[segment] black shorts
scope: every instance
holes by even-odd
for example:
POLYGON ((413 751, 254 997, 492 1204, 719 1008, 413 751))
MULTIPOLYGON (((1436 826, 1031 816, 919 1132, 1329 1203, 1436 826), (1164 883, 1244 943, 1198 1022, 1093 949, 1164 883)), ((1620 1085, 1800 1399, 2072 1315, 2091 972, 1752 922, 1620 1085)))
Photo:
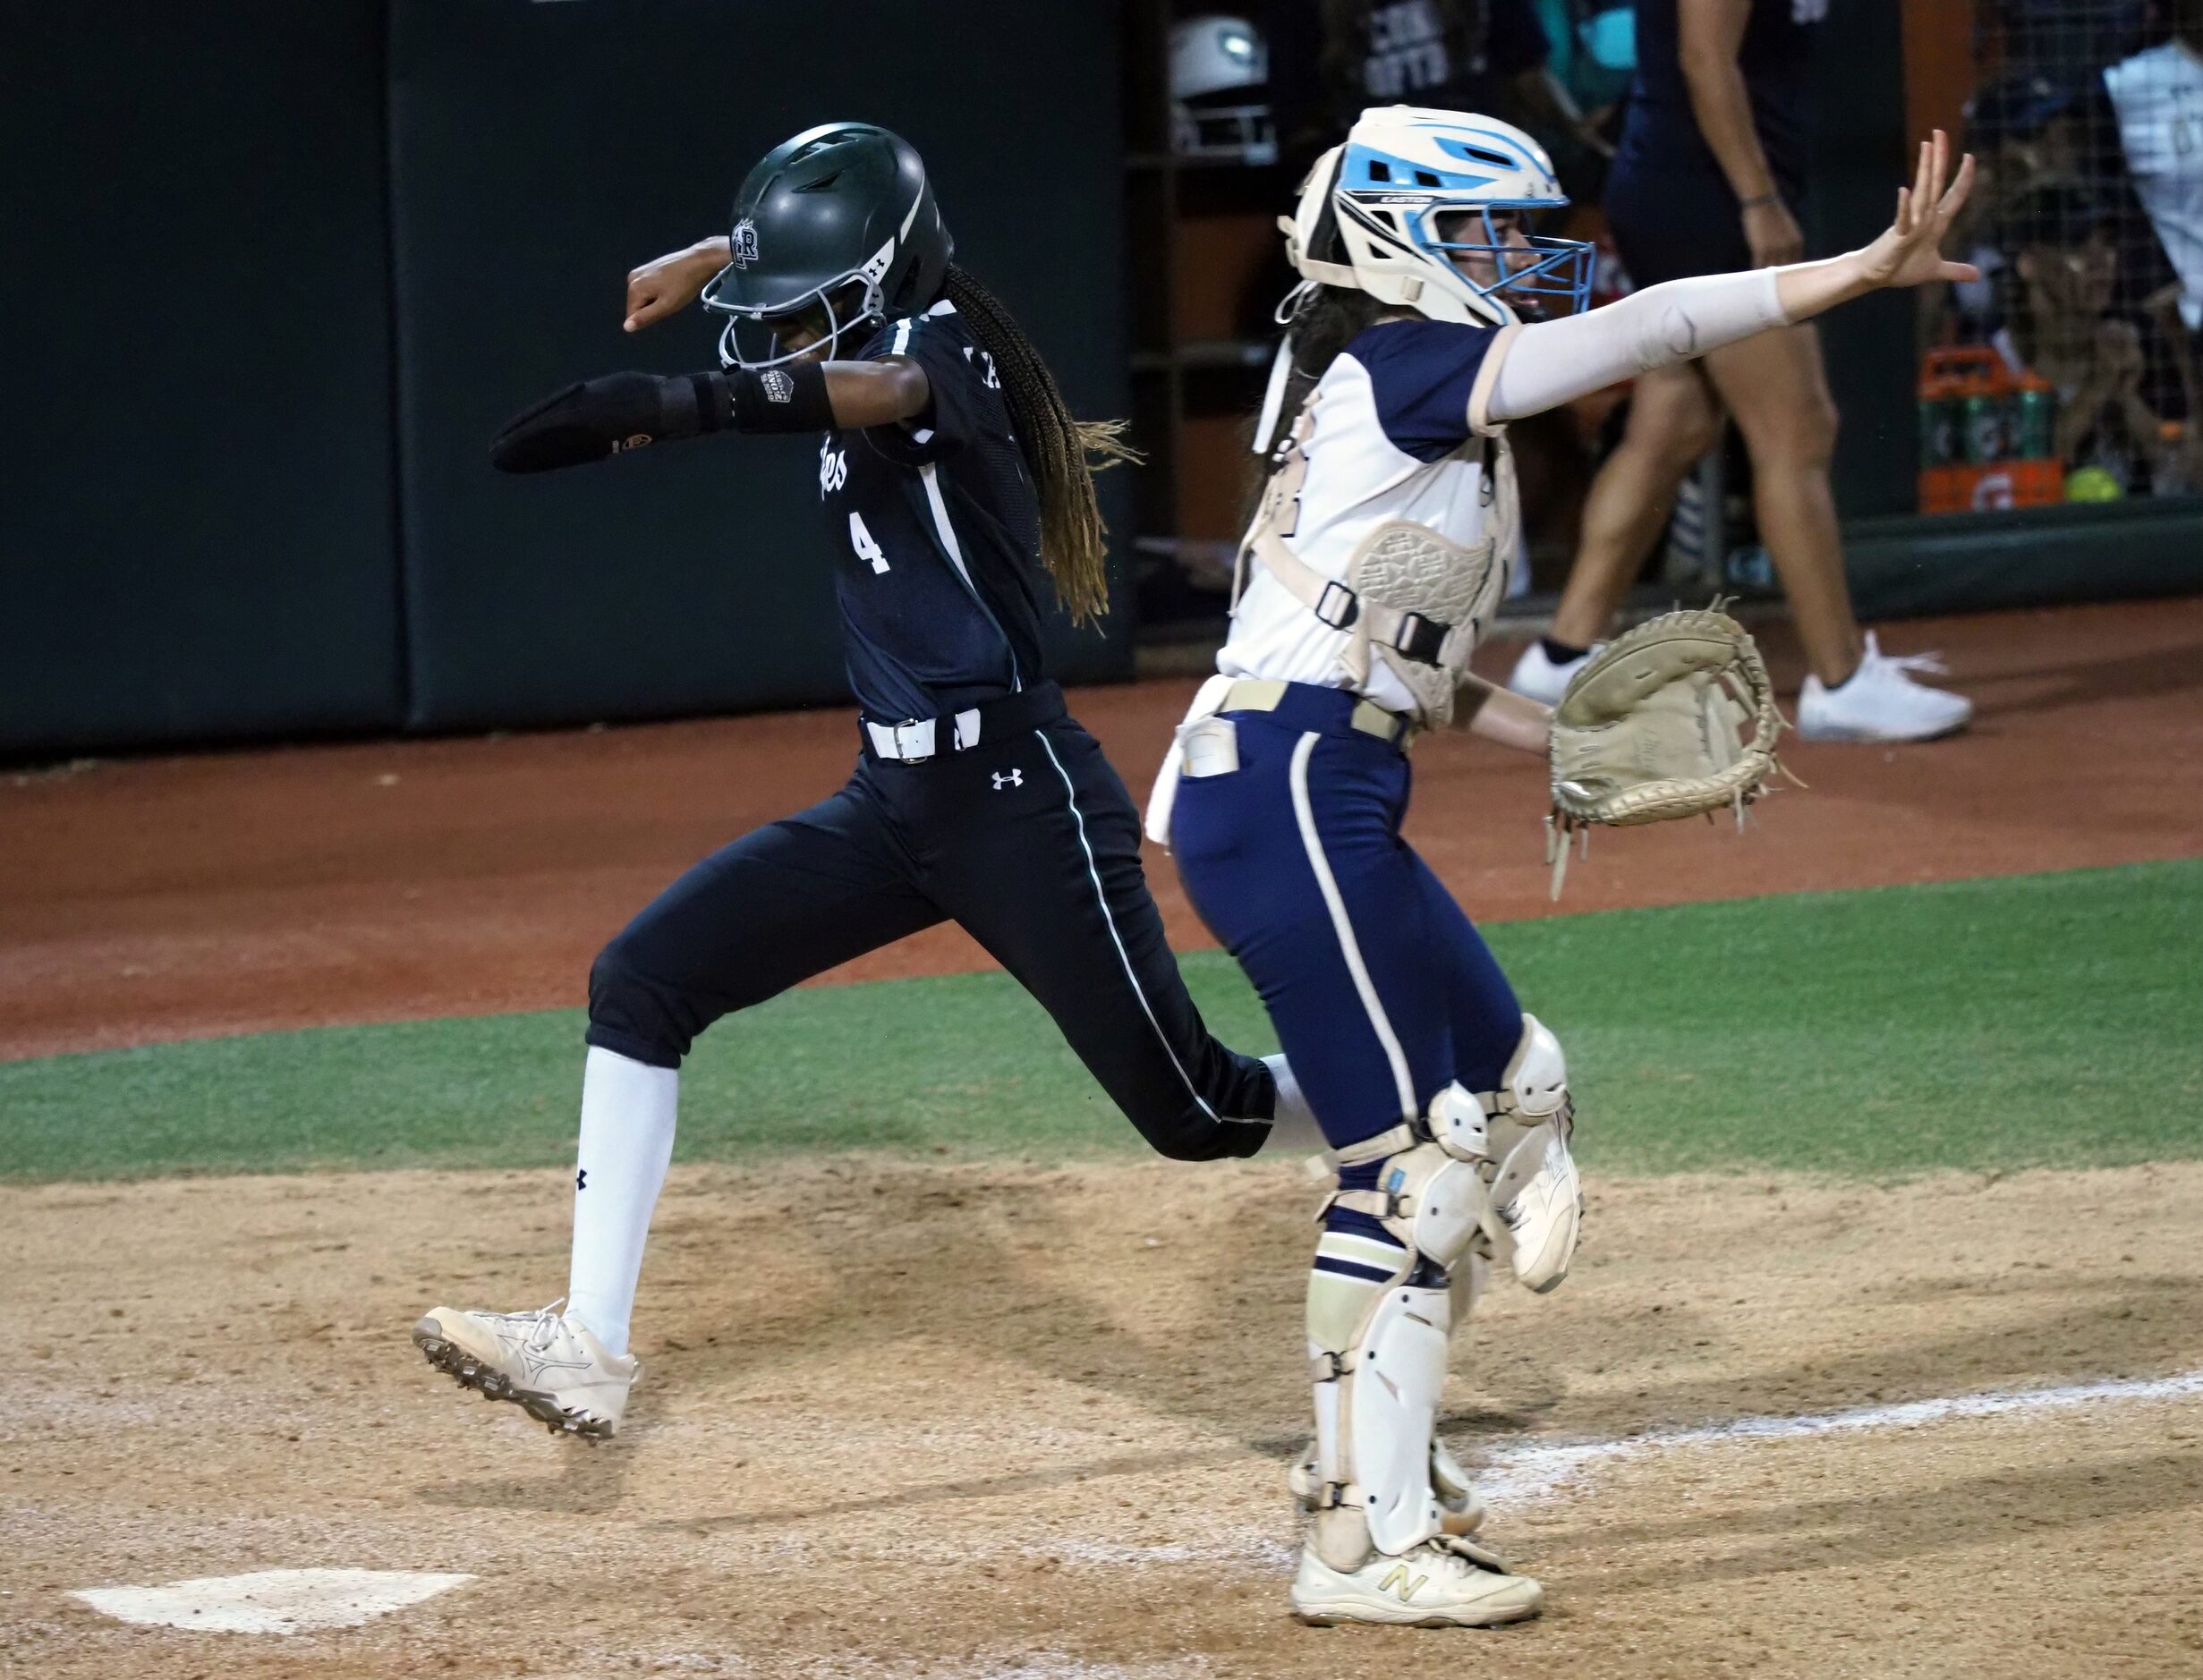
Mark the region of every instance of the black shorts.
MULTIPOLYGON (((1720 171, 1693 163, 1672 163, 1629 146, 1626 140, 1608 176, 1604 205, 1616 247, 1633 283, 1640 288, 1680 278, 1748 270, 1755 265, 1742 231, 1739 202, 1720 171)), ((1777 170, 1778 190, 1793 215, 1803 222, 1805 211, 1802 181, 1777 170)))

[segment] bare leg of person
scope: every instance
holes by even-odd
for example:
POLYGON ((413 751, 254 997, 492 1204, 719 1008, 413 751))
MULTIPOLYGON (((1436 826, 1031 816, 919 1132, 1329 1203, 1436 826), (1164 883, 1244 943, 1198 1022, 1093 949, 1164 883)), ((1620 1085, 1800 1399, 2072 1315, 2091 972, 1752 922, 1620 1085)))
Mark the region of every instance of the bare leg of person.
POLYGON ((1825 380, 1817 334, 1811 325, 1772 330, 1714 351, 1703 360, 1708 377, 1737 422, 1753 462, 1756 510, 1760 535, 1783 585, 1809 666, 1824 685, 1838 687, 1859 667, 1863 647, 1843 571, 1842 546, 1829 477, 1839 419, 1825 380))
POLYGON ((1664 367, 1637 379, 1622 441, 1599 471, 1586 501, 1578 550, 1552 624, 1552 641, 1585 649, 1608 633, 1614 611, 1629 588, 1650 545, 1666 525, 1680 480, 1718 437, 1721 414, 1700 371, 1686 362, 1664 367))
POLYGON ((1838 420, 1826 384, 1817 335, 1809 325, 1768 332, 1709 353, 1704 364, 1716 391, 1735 417, 1754 462, 1756 506, 1761 536, 1783 584, 1811 672, 1801 689, 1796 715, 1799 734, 1807 740, 1871 742, 1929 741, 1966 727, 1973 712, 1967 699, 1915 680, 1942 671, 1933 656, 1884 656, 1872 635, 1862 635, 1853 615, 1829 477, 1838 420))

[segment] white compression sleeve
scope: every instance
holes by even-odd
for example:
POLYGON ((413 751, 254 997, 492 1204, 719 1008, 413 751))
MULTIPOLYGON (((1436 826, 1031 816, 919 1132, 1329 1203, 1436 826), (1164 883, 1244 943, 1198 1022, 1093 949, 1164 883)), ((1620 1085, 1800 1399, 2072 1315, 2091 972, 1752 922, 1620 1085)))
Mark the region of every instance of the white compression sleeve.
POLYGON ((1687 278, 1654 285, 1614 303, 1583 314, 1529 324, 1516 335, 1497 373, 1486 412, 1493 422, 1526 418, 1655 368, 1688 359, 1788 322, 1778 296, 1776 269, 1764 268, 1746 272, 1687 278))
POLYGON ((631 1318, 649 1224, 668 1168, 677 1116, 678 1071, 651 1066, 594 1046, 587 1053, 583 1093, 568 1308, 614 1355, 626 1353, 631 1318))

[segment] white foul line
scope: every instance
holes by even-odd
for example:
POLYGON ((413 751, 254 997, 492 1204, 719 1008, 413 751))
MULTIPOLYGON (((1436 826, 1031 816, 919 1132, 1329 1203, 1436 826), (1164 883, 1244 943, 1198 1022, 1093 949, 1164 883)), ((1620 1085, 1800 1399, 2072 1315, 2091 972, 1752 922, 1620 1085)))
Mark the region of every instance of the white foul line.
POLYGON ((1896 1404, 1853 1407, 1807 1416, 1756 1416, 1693 1428, 1572 1444, 1498 1445, 1471 1473, 1479 1493, 1494 1505, 1528 1504, 1550 1497, 1586 1468, 1642 1455, 1740 1441, 1781 1440, 1867 1430, 1908 1428, 1946 1421, 2054 1411, 2110 1402, 2157 1402, 2203 1396, 2203 1369, 2162 1378, 2102 1380, 2053 1387, 1995 1391, 1896 1404))

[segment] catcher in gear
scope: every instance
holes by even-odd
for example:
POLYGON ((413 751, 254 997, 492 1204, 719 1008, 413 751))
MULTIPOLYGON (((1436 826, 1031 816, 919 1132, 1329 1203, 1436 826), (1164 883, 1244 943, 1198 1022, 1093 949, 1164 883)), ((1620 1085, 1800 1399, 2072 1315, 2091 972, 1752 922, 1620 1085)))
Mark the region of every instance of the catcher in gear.
POLYGON ((1632 823, 1744 804, 1765 785, 1779 726, 1750 638, 1720 613, 1672 614, 1626 637, 1585 671, 1555 711, 1474 678, 1467 659, 1494 608, 1520 532, 1507 422, 1882 288, 1970 276, 1937 250, 1972 176, 1937 133, 1876 242, 1831 261, 1678 281, 1586 312, 1590 247, 1536 233, 1532 218, 1566 204, 1544 154, 1521 132, 1479 115, 1399 106, 1370 110, 1314 168, 1283 230, 1298 274, 1255 446, 1272 453, 1268 488, 1243 545, 1230 636, 1175 740, 1149 809, 1149 834, 1171 845, 1193 904, 1256 985, 1329 1146, 1321 1234, 1308 1285, 1306 1330, 1316 1423, 1314 1448, 1290 1480, 1311 1520, 1290 1601, 1303 1619, 1463 1626, 1534 1616, 1543 1591, 1480 1542, 1481 1505, 1433 1432, 1451 1338, 1493 1271, 1543 1294, 1566 1277, 1581 1218, 1567 1072, 1560 1040, 1520 1005, 1467 916, 1400 836, 1410 789, 1406 751, 1419 730, 1447 722, 1552 760, 1557 839, 1586 822, 1632 823))

